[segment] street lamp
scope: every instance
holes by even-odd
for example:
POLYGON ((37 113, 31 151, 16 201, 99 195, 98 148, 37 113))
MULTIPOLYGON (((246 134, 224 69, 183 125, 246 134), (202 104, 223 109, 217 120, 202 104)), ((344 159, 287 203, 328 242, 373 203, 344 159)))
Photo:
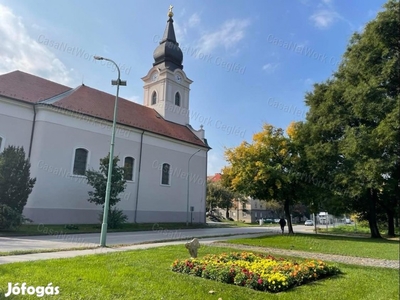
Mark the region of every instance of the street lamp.
POLYGON ((120 70, 117 64, 113 60, 99 56, 94 56, 94 59, 99 60, 105 60, 110 62, 114 64, 118 72, 118 79, 111 81, 112 85, 116 85, 117 89, 114 108, 113 122, 112 131, 112 135, 111 139, 109 160, 107 180, 105 201, 104 206, 103 217, 103 221, 101 229, 100 246, 104 247, 106 246, 107 224, 108 215, 111 189, 111 181, 113 166, 114 151, 115 135, 116 127, 117 107, 119 90, 119 86, 126 86, 126 81, 120 80, 120 70))
POLYGON ((188 161, 187 174, 188 174, 187 181, 187 211, 186 226, 188 226, 189 220, 189 177, 190 179, 189 174, 190 161, 193 156, 200 151, 202 150, 200 149, 199 148, 196 152, 191 155, 188 161))

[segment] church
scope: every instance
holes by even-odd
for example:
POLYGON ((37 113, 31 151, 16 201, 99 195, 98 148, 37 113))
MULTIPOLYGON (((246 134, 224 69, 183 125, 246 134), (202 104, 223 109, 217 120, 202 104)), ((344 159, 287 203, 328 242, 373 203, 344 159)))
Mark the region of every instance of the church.
MULTIPOLYGON (((205 223, 207 156, 210 149, 202 126, 197 130, 190 125, 189 115, 190 103, 189 93, 192 82, 183 70, 183 54, 176 40, 173 23, 173 14, 170 9, 163 37, 153 54, 154 62, 146 76, 142 78, 144 85, 143 105, 118 97, 118 110, 114 154, 120 158, 119 165, 125 168, 126 189, 120 196, 121 200, 116 206, 127 216, 130 223, 181 222, 205 223)), ((0 152, 9 145, 22 146, 31 164, 31 177, 36 178, 36 183, 22 214, 37 224, 87 224, 98 223, 102 208, 87 201, 92 187, 87 184, 85 174, 86 170, 99 170, 100 160, 108 155, 110 146, 115 96, 82 84, 74 88, 69 87, 17 70, 0 76, 0 152)))

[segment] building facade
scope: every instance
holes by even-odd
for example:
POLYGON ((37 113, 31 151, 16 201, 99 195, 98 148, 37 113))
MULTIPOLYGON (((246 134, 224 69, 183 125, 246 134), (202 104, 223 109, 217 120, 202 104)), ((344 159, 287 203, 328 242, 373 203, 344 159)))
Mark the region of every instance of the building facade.
MULTIPOLYGON (((250 197, 246 197, 245 201, 241 201, 237 199, 232 199, 232 207, 229 211, 229 217, 236 221, 240 221, 248 223, 256 223, 259 219, 272 218, 276 217, 276 212, 271 210, 267 209, 266 202, 261 200, 255 199, 250 197)), ((209 181, 216 182, 220 181, 222 174, 220 173, 215 173, 215 174, 207 178, 209 181)), ((226 209, 216 208, 218 215, 222 216, 226 215, 226 209)))
MULTIPOLYGON (((98 170, 100 159, 106 157, 109 152, 115 96, 83 85, 72 88, 20 71, 0 75, 0 151, 10 145, 23 147, 31 163, 31 177, 38 179, 23 211, 24 216, 31 219, 36 223, 51 224, 83 224, 98 223, 102 208, 88 202, 88 192, 93 189, 86 183, 85 170, 98 170)), ((163 38, 153 54, 154 62, 146 76, 142 78, 144 85, 143 106, 119 97, 116 135, 114 155, 120 157, 119 165, 125 167, 126 190, 120 196, 121 200, 117 205, 128 217, 128 222, 148 223, 153 222, 185 222, 190 214, 194 223, 205 223, 205 203, 207 168, 207 154, 210 149, 203 129, 195 130, 190 126, 189 113, 190 102, 189 94, 191 81, 183 70, 183 56, 175 37, 172 12, 170 12, 163 38), (188 214, 188 203, 193 212, 188 214)))

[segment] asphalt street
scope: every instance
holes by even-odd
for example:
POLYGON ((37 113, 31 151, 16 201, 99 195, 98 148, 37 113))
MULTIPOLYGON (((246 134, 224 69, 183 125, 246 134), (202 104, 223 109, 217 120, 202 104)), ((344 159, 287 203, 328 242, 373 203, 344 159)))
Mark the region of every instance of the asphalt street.
MULTIPOLYGON (((265 227, 248 227, 226 228, 189 229, 177 230, 165 229, 159 226, 154 226, 152 231, 129 232, 107 233, 107 245, 134 244, 146 243, 173 240, 190 239, 196 237, 202 237, 223 236, 237 234, 245 234, 268 233, 277 232, 277 228, 265 227)), ((37 236, 15 237, 0 237, 0 252, 47 249, 62 249, 80 247, 95 247, 99 245, 100 237, 100 233, 82 234, 68 234, 57 232, 51 232, 53 234, 37 236)))
MULTIPOLYGON (((195 237, 212 237, 234 235, 272 233, 280 233, 279 227, 244 227, 189 229, 173 230, 175 229, 164 229, 156 223, 151 231, 127 232, 107 233, 107 245, 127 245, 149 243, 176 240, 189 240, 195 237)), ((80 234, 67 234, 63 232, 50 232, 45 230, 45 228, 41 228, 41 232, 46 232, 51 234, 37 236, 15 237, 0 237, 0 252, 19 251, 53 249, 60 249, 94 247, 99 246, 100 237, 100 233, 80 234)), ((311 233, 314 227, 301 225, 297 225, 293 227, 295 232, 311 233)))

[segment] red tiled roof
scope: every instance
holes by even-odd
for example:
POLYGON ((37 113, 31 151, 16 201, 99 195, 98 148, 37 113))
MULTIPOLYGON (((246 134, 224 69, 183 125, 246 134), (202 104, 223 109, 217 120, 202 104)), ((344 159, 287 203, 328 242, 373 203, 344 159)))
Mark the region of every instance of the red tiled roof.
MULTIPOLYGON (((131 101, 118 97, 118 110, 117 123, 141 129, 191 143, 201 146, 206 146, 190 129, 185 126, 175 123, 167 121, 160 116, 154 109, 140 105, 131 101)), ((52 104, 54 106, 96 117, 107 120, 112 121, 115 101, 115 96, 86 86, 82 85, 73 92, 60 100, 52 104)))
POLYGON ((215 173, 215 175, 207 176, 207 179, 211 180, 213 182, 217 182, 221 180, 221 178, 222 174, 220 173, 215 173))
MULTIPOLYGON (((69 87, 29 74, 19 71, 16 71, 0 76, 0 94, 12 98, 35 103, 54 97, 67 91, 72 91, 50 105, 91 116, 110 121, 112 122, 115 100, 115 96, 83 85, 73 90, 69 87)), ((201 140, 186 126, 167 121, 151 108, 143 106, 119 97, 118 100, 118 112, 117 123, 151 132, 200 146, 209 147, 201 140)))
POLYGON ((35 103, 54 96, 72 89, 71 88, 33 75, 19 71, 18 70, 0 76, 0 95, 33 103, 35 103))

